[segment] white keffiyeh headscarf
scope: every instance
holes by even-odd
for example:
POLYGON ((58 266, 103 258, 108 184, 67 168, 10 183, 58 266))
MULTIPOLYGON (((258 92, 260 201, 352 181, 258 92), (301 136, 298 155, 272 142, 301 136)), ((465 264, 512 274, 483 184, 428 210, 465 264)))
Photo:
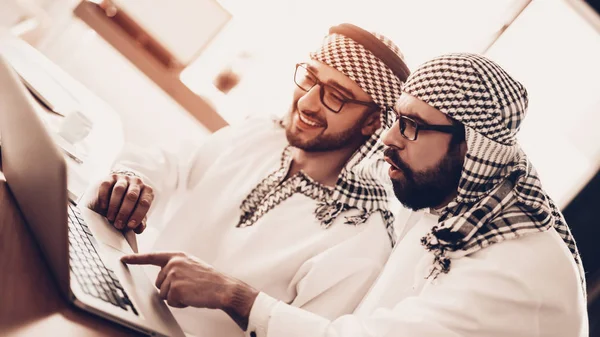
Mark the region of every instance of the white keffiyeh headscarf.
POLYGON ((517 142, 516 135, 525 116, 528 103, 527 91, 522 84, 515 80, 498 65, 485 57, 473 54, 448 54, 436 58, 420 66, 408 79, 403 91, 427 103, 464 125, 468 149, 465 158, 456 198, 443 209, 439 222, 422 241, 425 247, 434 253, 435 260, 432 272, 433 277, 450 269, 450 259, 467 255, 496 243, 553 228, 558 232, 570 250, 580 271, 580 276, 585 290, 585 281, 581 260, 573 237, 561 213, 543 190, 536 171, 517 142))

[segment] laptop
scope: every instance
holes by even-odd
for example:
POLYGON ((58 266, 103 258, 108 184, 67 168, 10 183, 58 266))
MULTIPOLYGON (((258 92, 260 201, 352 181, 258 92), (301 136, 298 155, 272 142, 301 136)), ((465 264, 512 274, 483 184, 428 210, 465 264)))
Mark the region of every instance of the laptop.
POLYGON ((120 257, 133 252, 122 233, 109 224, 106 219, 73 200, 68 200, 67 185, 67 173, 65 160, 35 109, 33 99, 7 61, 0 54, 0 134, 2 138, 1 152, 3 171, 8 185, 45 259, 62 295, 70 302, 81 309, 143 333, 155 336, 185 336, 168 307, 161 298, 153 283, 140 266, 126 266, 119 261, 120 257))

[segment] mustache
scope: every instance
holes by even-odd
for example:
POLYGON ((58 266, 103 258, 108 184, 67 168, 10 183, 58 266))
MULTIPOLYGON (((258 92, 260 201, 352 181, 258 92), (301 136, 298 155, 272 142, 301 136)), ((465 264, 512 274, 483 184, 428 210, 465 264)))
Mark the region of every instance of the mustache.
POLYGON ((384 150, 384 156, 388 158, 397 168, 403 171, 407 175, 413 174, 412 173, 412 171, 405 162, 402 161, 402 160, 399 156, 397 151, 389 147, 384 150))
POLYGON ((294 111, 299 114, 301 112, 308 117, 314 120, 320 124, 322 125, 326 125, 326 121, 320 116, 314 113, 310 112, 307 113, 305 109, 301 109, 299 106, 299 99, 298 99, 294 101, 292 109, 290 115, 292 115, 294 111))

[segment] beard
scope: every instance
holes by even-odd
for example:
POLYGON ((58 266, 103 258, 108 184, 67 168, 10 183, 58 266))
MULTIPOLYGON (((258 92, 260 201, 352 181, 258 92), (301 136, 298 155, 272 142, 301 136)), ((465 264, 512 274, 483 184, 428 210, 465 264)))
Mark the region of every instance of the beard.
POLYGON ((286 137, 290 145, 307 152, 325 152, 337 150, 349 146, 350 144, 363 143, 366 139, 361 130, 363 122, 368 116, 366 115, 350 128, 337 133, 327 134, 324 133, 326 128, 321 131, 321 133, 310 139, 303 138, 303 133, 295 128, 293 124, 293 120, 294 114, 300 114, 296 102, 293 107, 287 115, 285 121, 285 125, 286 137))
POLYGON ((403 173, 403 177, 399 179, 391 179, 396 197, 404 206, 415 211, 426 208, 431 208, 439 206, 453 193, 457 191, 458 186, 461 175, 463 163, 463 158, 460 152, 460 144, 453 144, 445 156, 436 167, 422 172, 415 172, 404 163, 395 150, 388 148, 385 150, 385 154, 403 173))

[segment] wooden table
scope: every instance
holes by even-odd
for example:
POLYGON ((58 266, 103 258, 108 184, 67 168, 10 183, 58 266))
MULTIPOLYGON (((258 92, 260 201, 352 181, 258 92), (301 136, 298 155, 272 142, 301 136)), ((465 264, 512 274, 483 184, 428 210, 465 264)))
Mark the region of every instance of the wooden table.
POLYGON ((135 332, 111 322, 79 310, 62 298, 42 255, 27 227, 5 180, 0 164, 0 336, 139 336, 135 332))

